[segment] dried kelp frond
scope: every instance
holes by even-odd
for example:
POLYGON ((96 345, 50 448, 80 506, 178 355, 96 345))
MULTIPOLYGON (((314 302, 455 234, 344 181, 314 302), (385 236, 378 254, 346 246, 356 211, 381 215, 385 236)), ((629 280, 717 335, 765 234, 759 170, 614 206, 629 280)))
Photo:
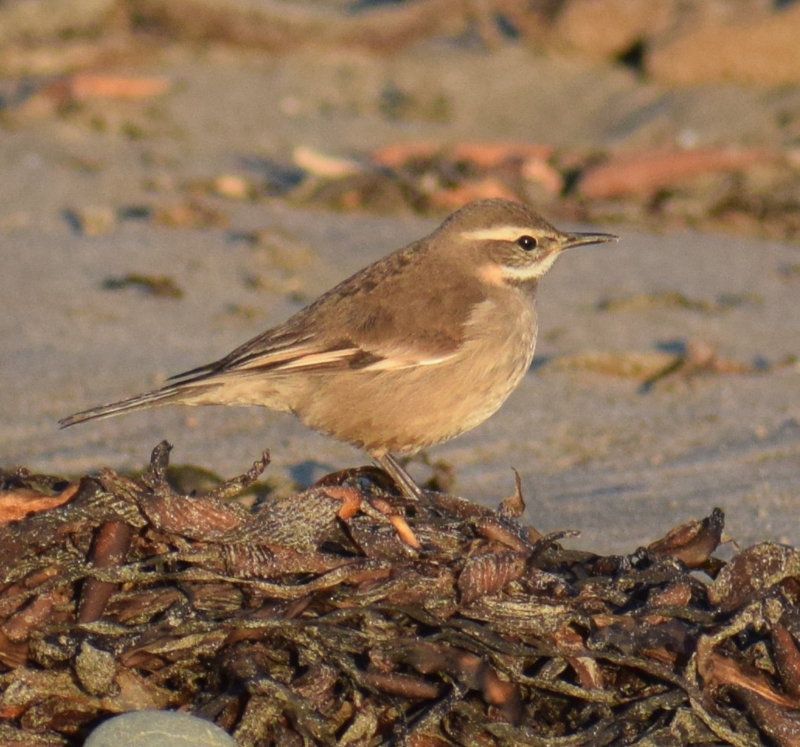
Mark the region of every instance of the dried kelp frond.
POLYGON ((169 446, 160 444, 146 473, 134 479, 106 470, 75 483, 18 470, 0 474, 0 517, 11 496, 11 518, 0 531, 0 742, 79 746, 88 730, 108 715, 136 709, 180 708, 214 720, 244 746, 409 744, 415 747, 534 745, 772 745, 792 747, 800 741, 800 551, 767 543, 746 549, 727 563, 713 556, 722 536, 723 512, 686 524, 628 556, 599 556, 562 547, 568 532, 545 536, 517 520, 523 506, 520 491, 496 511, 430 491, 428 504, 417 504, 395 494, 372 468, 333 474, 297 496, 259 502, 252 510, 230 500, 253 483, 269 461, 264 457, 251 471, 200 496, 179 495, 166 481, 169 446), (61 505, 37 502, 58 497, 61 505))

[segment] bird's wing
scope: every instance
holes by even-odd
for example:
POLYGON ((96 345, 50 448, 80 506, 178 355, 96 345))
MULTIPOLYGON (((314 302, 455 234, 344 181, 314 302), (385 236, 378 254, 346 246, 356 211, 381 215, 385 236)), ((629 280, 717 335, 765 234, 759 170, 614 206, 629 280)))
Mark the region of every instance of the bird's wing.
POLYGON ((170 378, 182 384, 193 382, 219 375, 244 376, 277 375, 294 372, 332 372, 337 370, 364 371, 382 371, 397 370, 423 365, 436 365, 452 358, 456 353, 455 349, 442 350, 437 353, 411 344, 404 344, 396 340, 391 343, 380 344, 373 340, 356 341, 343 338, 334 341, 315 338, 314 334, 296 337, 280 335, 277 329, 245 344, 221 360, 188 371, 170 378))
POLYGON ((342 370, 386 371, 441 363, 456 356, 463 340, 465 324, 475 307, 485 299, 482 289, 473 283, 462 282, 451 266, 417 262, 416 257, 426 246, 424 242, 419 242, 366 268, 329 291, 285 322, 242 345, 223 359, 174 377, 187 383, 219 375, 271 375, 298 371, 315 372, 342 370), (431 276, 449 279, 445 290, 430 284, 431 276))

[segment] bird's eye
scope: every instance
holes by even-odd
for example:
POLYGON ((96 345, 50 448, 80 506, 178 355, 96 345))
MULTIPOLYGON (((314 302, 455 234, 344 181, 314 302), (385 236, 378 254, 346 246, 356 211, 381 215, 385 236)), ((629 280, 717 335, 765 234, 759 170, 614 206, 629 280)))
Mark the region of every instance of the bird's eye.
POLYGON ((516 242, 519 247, 526 251, 530 251, 537 247, 538 242, 535 238, 529 235, 524 235, 519 237, 516 242))

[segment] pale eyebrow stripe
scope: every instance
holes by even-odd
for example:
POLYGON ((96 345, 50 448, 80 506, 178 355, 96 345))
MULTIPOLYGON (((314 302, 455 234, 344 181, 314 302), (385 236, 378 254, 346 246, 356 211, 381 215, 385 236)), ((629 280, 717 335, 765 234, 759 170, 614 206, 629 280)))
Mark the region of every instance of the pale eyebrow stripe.
POLYGON ((515 241, 520 237, 524 235, 530 235, 534 232, 530 227, 522 226, 503 226, 499 227, 489 228, 462 232, 461 237, 465 239, 480 240, 511 241, 515 241))

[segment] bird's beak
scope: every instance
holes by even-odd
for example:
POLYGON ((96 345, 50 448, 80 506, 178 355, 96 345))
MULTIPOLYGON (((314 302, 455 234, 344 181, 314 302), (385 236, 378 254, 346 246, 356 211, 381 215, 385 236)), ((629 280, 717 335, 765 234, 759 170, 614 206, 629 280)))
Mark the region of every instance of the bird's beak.
POLYGON ((567 233, 564 238, 563 249, 579 246, 605 243, 618 240, 618 236, 612 234, 602 233, 567 233))

